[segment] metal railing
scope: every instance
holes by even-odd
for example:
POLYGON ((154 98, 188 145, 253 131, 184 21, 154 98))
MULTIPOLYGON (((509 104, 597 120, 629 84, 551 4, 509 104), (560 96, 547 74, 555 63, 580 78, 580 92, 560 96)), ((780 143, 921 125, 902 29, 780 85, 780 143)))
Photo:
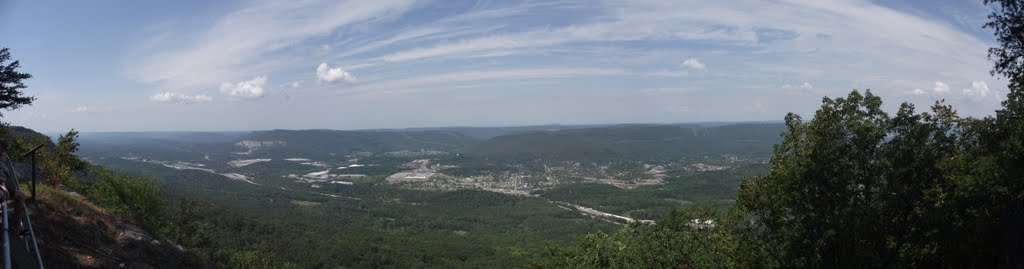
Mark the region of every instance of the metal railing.
MULTIPOLYGON (((2 203, 3 231, 3 243, 4 269, 11 269, 10 240, 11 242, 10 233, 11 226, 9 216, 8 197, 3 197, 2 203)), ((28 233, 32 248, 28 250, 34 253, 34 262, 37 268, 44 269, 44 267, 36 236, 34 232, 26 203, 22 202, 21 204, 23 215, 21 220, 25 228, 28 233)), ((6 153, 1 153, 6 161, 2 165, 2 169, 6 171, 8 175, 7 180, 12 180, 13 190, 7 190, 7 195, 20 192, 20 186, 16 172, 13 163, 10 158, 6 153)), ((36 166, 34 153, 44 145, 40 145, 24 155, 32 154, 32 175, 33 179, 32 184, 32 199, 35 200, 36 166)), ((23 243, 19 238, 14 238, 23 243)))
POLYGON ((4 194, 2 198, 4 202, 0 203, 0 208, 2 208, 2 212, 3 244, 3 251, 4 269, 11 269, 10 241, 9 234, 9 228, 8 207, 6 202, 7 198, 4 194))

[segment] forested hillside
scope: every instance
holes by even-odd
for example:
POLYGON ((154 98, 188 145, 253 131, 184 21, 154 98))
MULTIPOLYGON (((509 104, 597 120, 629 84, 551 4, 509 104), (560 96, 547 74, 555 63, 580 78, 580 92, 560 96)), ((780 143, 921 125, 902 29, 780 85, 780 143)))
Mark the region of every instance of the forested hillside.
POLYGON ((556 268, 627 267, 664 267, 682 264, 699 268, 718 267, 843 267, 859 265, 870 267, 994 267, 1020 255, 1006 251, 1024 238, 1014 237, 1013 210, 1006 205, 1024 194, 1024 181, 1014 172, 1020 163, 1015 161, 1017 154, 1005 155, 1004 135, 1015 135, 1023 129, 1001 127, 997 119, 959 118, 949 105, 937 104, 927 113, 917 113, 912 105, 904 104, 894 117, 881 110, 881 99, 871 94, 854 91, 844 98, 826 99, 811 121, 804 122, 799 115, 788 115, 782 143, 776 147, 768 173, 743 181, 737 202, 729 211, 681 209, 654 225, 636 224, 610 236, 600 234, 589 236, 576 247, 551 251, 547 259, 535 266, 556 268))
POLYGON ((731 124, 714 127, 704 127, 697 125, 625 125, 540 132, 495 137, 482 143, 470 146, 460 151, 468 155, 482 157, 523 159, 542 158, 558 160, 591 160, 642 159, 669 160, 684 157, 741 153, 752 156, 768 156, 772 146, 779 141, 778 135, 785 127, 781 124, 731 124))
POLYGON ((412 149, 438 150, 451 150, 478 141, 475 139, 456 132, 438 131, 346 131, 324 130, 273 130, 271 131, 256 131, 243 138, 244 140, 257 141, 280 141, 286 143, 286 147, 268 146, 262 154, 266 156, 278 155, 305 156, 321 158, 328 158, 333 155, 340 159, 344 155, 361 152, 383 152, 412 149))

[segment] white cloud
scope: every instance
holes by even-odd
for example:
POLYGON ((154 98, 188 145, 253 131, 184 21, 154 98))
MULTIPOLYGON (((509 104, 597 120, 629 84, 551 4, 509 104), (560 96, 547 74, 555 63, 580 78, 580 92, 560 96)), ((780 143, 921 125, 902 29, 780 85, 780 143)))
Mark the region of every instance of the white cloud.
POLYGON ((685 60, 682 64, 683 68, 689 71, 701 71, 706 70, 706 66, 696 58, 690 58, 685 60))
POLYGON ((986 98, 990 95, 992 95, 992 92, 984 81, 972 81, 972 87, 967 89, 963 89, 962 92, 964 96, 977 98, 981 99, 982 98, 986 98))
POLYGON ((264 96, 264 87, 267 81, 267 76, 258 76, 251 80, 239 82, 234 84, 225 82, 220 85, 220 90, 221 94, 232 97, 241 98, 258 98, 264 96))
MULTIPOLYGON (((500 28, 500 26, 494 26, 484 27, 477 25, 464 24, 460 26, 445 27, 435 26, 429 26, 425 28, 414 28, 407 31, 394 34, 389 38, 375 41, 350 48, 332 55, 338 58, 342 58, 373 51, 397 45, 403 44, 423 42, 431 40, 449 40, 470 35, 488 33, 500 28)), ((359 69, 354 66, 349 66, 349 70, 359 69)), ((363 64, 367 66, 373 64, 363 64)))
MULTIPOLYGON (((646 95, 653 95, 657 96, 668 95, 683 95, 692 93, 700 90, 700 88, 681 88, 678 87, 674 88, 654 88, 641 90, 636 92, 637 94, 646 95)), ((634 94, 633 92, 629 94, 634 94)))
POLYGON ((324 83, 332 83, 338 81, 350 82, 355 82, 356 78, 348 72, 339 67, 332 68, 326 63, 321 63, 316 70, 316 75, 319 82, 324 83))
POLYGON ((799 85, 793 85, 787 84, 782 86, 783 89, 787 89, 806 90, 810 90, 814 89, 814 86, 808 82, 805 82, 799 85))
POLYGON ((428 58, 450 56, 473 57, 481 53, 505 56, 516 53, 509 50, 537 47, 543 47, 567 43, 575 40, 564 29, 561 31, 541 30, 510 34, 488 36, 472 38, 431 47, 419 48, 398 52, 380 57, 379 59, 388 62, 396 62, 416 60, 428 58), (502 53, 495 53, 502 50, 502 53))
POLYGON ((299 56, 280 52, 284 49, 293 47, 312 39, 329 35, 342 28, 365 22, 385 19, 402 14, 415 3, 411 0, 382 1, 366 0, 344 1, 315 1, 256 1, 247 6, 216 19, 209 28, 199 31, 190 31, 186 29, 153 33, 154 38, 169 37, 164 40, 179 40, 183 42, 163 42, 162 46, 139 51, 141 60, 127 68, 129 75, 137 81, 147 83, 158 83, 163 89, 178 90, 215 85, 219 82, 237 80, 246 74, 267 73, 294 62, 299 56))
POLYGON ((290 83, 289 86, 294 89, 296 89, 302 87, 302 82, 300 81, 297 81, 290 83))
POLYGON ((943 94, 948 93, 950 92, 950 88, 948 84, 941 82, 937 81, 933 84, 936 86, 932 90, 936 93, 943 94))
POLYGON ((794 85, 790 84, 786 84, 782 86, 782 89, 786 90, 793 93, 798 93, 813 94, 817 95, 826 93, 825 91, 820 89, 816 89, 810 82, 804 82, 801 84, 794 85))
POLYGON ((114 111, 116 107, 108 106, 98 106, 100 107, 92 106, 88 106, 82 105, 84 106, 79 106, 74 108, 74 109, 69 110, 69 112, 74 113, 90 113, 107 112, 114 111))
MULTIPOLYGON (((766 98, 762 104, 752 104, 748 110, 708 111, 709 119, 763 117, 764 104, 797 111, 813 111, 814 104, 787 97, 776 97, 780 85, 794 93, 859 88, 879 89, 878 94, 909 94, 932 97, 942 93, 953 102, 968 100, 967 96, 996 96, 962 84, 985 77, 990 66, 984 57, 987 41, 948 23, 942 15, 908 9, 893 9, 869 0, 764 2, 753 0, 708 1, 682 0, 496 2, 483 1, 466 10, 428 8, 429 16, 406 11, 428 6, 390 1, 338 1, 311 0, 292 2, 245 2, 241 10, 219 17, 198 17, 209 24, 210 28, 167 28, 165 42, 143 50, 134 78, 173 92, 188 92, 192 89, 212 89, 225 81, 234 83, 265 74, 282 80, 275 89, 259 87, 268 91, 287 88, 295 78, 308 86, 350 80, 358 73, 359 84, 335 90, 340 96, 354 92, 396 92, 404 90, 443 90, 487 84, 501 104, 518 103, 511 83, 534 78, 553 85, 550 90, 530 89, 538 98, 559 95, 588 95, 624 87, 629 89, 687 87, 722 95, 766 98), (574 14, 553 23, 536 23, 553 14, 574 14), (784 34, 765 38, 758 29, 775 29, 784 34), (612 79, 617 83, 601 83, 585 78, 596 76, 612 79), (716 69, 704 76, 686 76, 710 67, 716 69), (309 74, 315 62, 320 62, 315 82, 309 74), (627 57, 647 60, 632 64, 620 64, 627 57), (548 5, 565 4, 553 12, 548 5)), ((403 118, 391 119, 375 116, 372 121, 390 124, 424 124, 403 118)), ((1002 81, 992 80, 984 88, 1003 89, 1002 81)), ((728 104, 742 108, 745 102, 730 100, 728 104)), ((977 112, 993 106, 972 105, 977 112)), ((307 92, 296 92, 296 98, 308 98, 307 92)), ((523 121, 526 116, 516 115, 507 119, 523 121)), ((62 111, 79 104, 72 103, 59 107, 62 111)), ((443 104, 463 105, 449 98, 443 104)), ((442 98, 424 94, 423 99, 442 98)), ((129 56, 122 61, 136 64, 129 56)), ((478 118, 495 120, 482 114, 478 118)))
POLYGON ((167 91, 167 92, 158 93, 150 97, 150 100, 158 102, 169 103, 194 104, 211 102, 213 99, 209 96, 203 94, 187 95, 185 94, 167 91))
MULTIPOLYGON (((585 20, 589 16, 599 18, 590 23, 578 23, 569 26, 482 36, 444 42, 431 46, 415 46, 411 49, 392 53, 376 59, 391 62, 440 57, 475 57, 481 54, 506 55, 544 51, 536 49, 573 43, 621 41, 692 41, 761 46, 771 51, 815 51, 819 54, 839 53, 843 55, 854 53, 872 58, 897 59, 891 55, 945 55, 957 58, 984 53, 985 43, 974 37, 946 25, 863 1, 831 2, 826 3, 794 1, 772 4, 753 1, 731 1, 727 3, 712 1, 638 1, 610 2, 594 1, 592 5, 576 5, 576 10, 570 10, 585 20), (757 29, 774 29, 792 34, 794 42, 759 43, 757 29), (835 42, 858 41, 866 45, 855 49, 844 46, 837 46, 835 42), (983 48, 978 53, 965 48, 983 48), (948 55, 951 50, 956 51, 955 55, 948 55), (678 9, 683 4, 687 9, 678 9)), ((914 65, 914 61, 898 61, 904 65, 914 65)), ((517 12, 529 13, 531 9, 523 8, 517 12)))
POLYGON ((593 77, 600 76, 611 76, 627 74, 624 70, 616 69, 586 68, 541 68, 539 69, 518 69, 460 72, 435 75, 429 75, 385 81, 376 83, 365 84, 355 88, 346 90, 347 92, 360 91, 397 90, 406 88, 440 84, 454 84, 477 81, 549 79, 593 77))

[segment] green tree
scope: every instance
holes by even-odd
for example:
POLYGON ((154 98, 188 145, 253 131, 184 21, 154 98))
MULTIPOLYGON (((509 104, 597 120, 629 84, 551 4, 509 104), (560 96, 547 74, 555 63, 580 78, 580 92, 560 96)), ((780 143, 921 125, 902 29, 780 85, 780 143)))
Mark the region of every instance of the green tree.
POLYGON ((915 114, 913 105, 903 104, 894 118, 881 111, 881 99, 868 92, 862 95, 855 90, 845 98, 825 99, 812 121, 804 123, 799 116, 791 114, 786 117, 787 130, 781 144, 777 145, 768 173, 742 183, 737 204, 754 218, 755 232, 752 241, 782 267, 820 268, 937 267, 993 267, 996 260, 995 242, 999 240, 999 211, 1017 187, 1008 184, 997 164, 997 159, 983 150, 979 139, 988 129, 987 121, 960 118, 950 106, 937 103, 930 113, 915 114))
POLYGON ((783 143, 776 146, 769 173, 743 183, 739 196, 739 204, 757 217, 757 221, 767 229, 763 239, 771 247, 782 267, 839 267, 845 264, 879 264, 884 254, 867 238, 881 222, 864 216, 875 211, 870 208, 875 204, 876 191, 882 168, 880 144, 885 140, 890 119, 881 109, 881 99, 868 92, 864 95, 855 91, 846 98, 826 99, 812 122, 804 123, 797 114, 786 115, 787 132, 783 136, 783 143))
POLYGON ((85 163, 78 158, 75 154, 79 147, 79 143, 77 142, 78 132, 72 129, 68 132, 58 137, 58 142, 52 152, 42 151, 39 153, 42 160, 41 168, 45 171, 48 176, 45 182, 54 186, 64 184, 76 187, 77 183, 73 178, 72 173, 85 167, 85 163))
POLYGON ((720 213, 707 209, 678 209, 655 225, 640 223, 634 223, 611 235, 600 233, 588 235, 578 245, 565 249, 550 245, 545 251, 543 259, 530 265, 534 268, 725 268, 732 265, 733 245, 730 240, 731 227, 722 224, 720 213))
POLYGON ((171 229, 171 232, 175 242, 185 246, 202 248, 210 246, 212 242, 209 237, 212 232, 212 228, 210 223, 203 220, 201 214, 200 216, 198 201, 191 199, 182 199, 178 204, 178 209, 174 217, 171 229))
POLYGON ((22 89, 26 88, 24 81, 31 78, 31 74, 19 72, 20 62, 12 59, 8 48, 2 48, 0 51, 0 109, 5 110, 12 110, 20 108, 23 105, 30 105, 35 99, 35 97, 25 95, 22 89))
POLYGON ((989 48, 989 57, 993 62, 991 73, 1008 79, 1008 90, 1007 99, 1002 102, 1003 108, 996 111, 996 118, 989 119, 991 127, 989 132, 983 134, 981 141, 988 151, 999 158, 999 164, 1006 173, 1006 178, 1013 180, 1012 185, 1024 185, 1024 4, 1016 0, 985 0, 984 3, 993 7, 992 13, 988 16, 990 20, 985 26, 993 31, 1000 46, 989 48))
POLYGON ((142 227, 158 235, 167 235, 166 230, 168 223, 166 202, 159 185, 155 182, 147 178, 128 176, 108 171, 101 168, 96 168, 91 171, 96 174, 99 179, 85 189, 85 194, 97 204, 116 214, 130 218, 142 227))
MULTIPOLYGON (((19 72, 20 62, 12 59, 8 48, 0 48, 0 110, 14 110, 19 108, 23 105, 30 105, 36 98, 31 96, 26 96, 22 90, 27 87, 24 82, 32 77, 31 74, 19 72)), ((5 146, 9 146, 7 150, 22 149, 20 148, 10 148, 10 146, 18 146, 13 144, 19 144, 20 141, 12 137, 10 128, 5 124, 0 123, 0 138, 5 142, 5 146)), ((18 157, 13 152, 11 157, 18 157)), ((21 151, 12 151, 15 152, 23 152, 21 151)), ((0 113, 1 118, 3 113, 0 113)))

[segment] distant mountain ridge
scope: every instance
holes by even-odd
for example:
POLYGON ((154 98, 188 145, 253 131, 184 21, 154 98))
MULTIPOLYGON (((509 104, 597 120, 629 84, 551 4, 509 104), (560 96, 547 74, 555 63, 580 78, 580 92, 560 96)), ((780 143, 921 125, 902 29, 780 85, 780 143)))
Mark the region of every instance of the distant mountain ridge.
POLYGON ((673 159, 685 155, 742 153, 767 155, 771 153, 772 146, 781 140, 779 135, 784 129, 784 124, 768 123, 752 123, 706 127, 696 124, 674 125, 622 125, 602 127, 538 132, 501 136, 465 148, 459 151, 470 156, 508 158, 543 158, 548 159, 603 160, 622 158, 652 158, 673 159))
POLYGON ((359 152, 370 152, 377 153, 393 151, 414 149, 451 151, 480 141, 479 140, 457 132, 445 131, 349 131, 327 130, 272 130, 268 131, 257 131, 243 137, 239 140, 264 141, 276 141, 285 142, 279 147, 269 147, 258 155, 268 154, 282 156, 298 156, 321 157, 336 156, 359 152))
POLYGON ((88 152, 131 149, 135 152, 148 151, 179 152, 183 154, 236 152, 250 157, 272 158, 300 156, 306 158, 339 159, 345 155, 361 152, 379 153, 404 150, 436 150, 460 153, 475 157, 494 158, 530 158, 594 160, 604 160, 622 158, 678 158, 685 155, 740 153, 768 156, 771 152, 772 146, 781 140, 779 136, 785 126, 781 123, 694 123, 687 124, 552 125, 505 127, 451 127, 365 130, 274 130, 243 132, 154 132, 84 133, 81 138, 83 150, 88 152), (254 149, 247 146, 259 141, 266 142, 267 146, 254 149))
POLYGON ((181 131, 179 132, 86 132, 80 133, 80 138, 92 141, 112 142, 137 141, 159 141, 178 142, 201 143, 221 143, 234 141, 250 132, 195 132, 181 131))

